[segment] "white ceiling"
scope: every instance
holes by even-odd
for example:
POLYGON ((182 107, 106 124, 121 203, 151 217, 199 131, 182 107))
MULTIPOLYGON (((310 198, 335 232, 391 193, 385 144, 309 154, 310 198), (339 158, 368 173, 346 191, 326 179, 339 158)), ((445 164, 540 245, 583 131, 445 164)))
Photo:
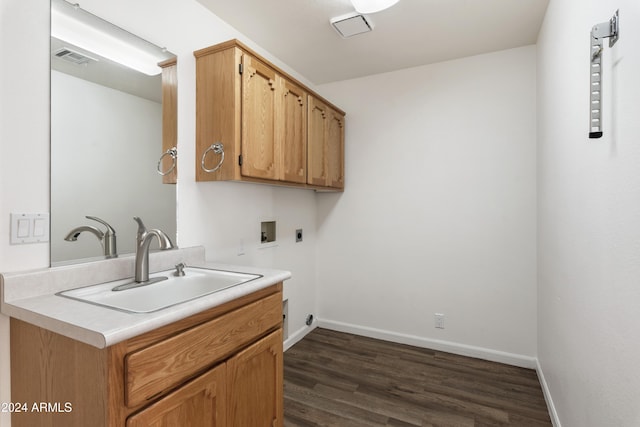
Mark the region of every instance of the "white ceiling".
POLYGON ((355 12, 349 0, 197 0, 204 6, 315 84, 331 82, 517 47, 535 43, 549 0, 401 0, 392 8, 368 16, 374 25, 374 31, 345 39, 341 38, 329 23, 331 18, 355 12))

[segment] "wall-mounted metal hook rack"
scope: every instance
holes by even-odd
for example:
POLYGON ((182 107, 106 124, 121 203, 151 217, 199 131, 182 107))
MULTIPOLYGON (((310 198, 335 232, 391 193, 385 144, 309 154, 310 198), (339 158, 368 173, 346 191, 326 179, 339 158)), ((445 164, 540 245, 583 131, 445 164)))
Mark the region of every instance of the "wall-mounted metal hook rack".
POLYGON ((613 46, 619 38, 619 12, 618 9, 609 21, 594 25, 591 31, 590 43, 591 47, 590 60, 590 125, 589 138, 599 138, 603 135, 601 115, 602 109, 602 55, 604 47, 603 38, 609 38, 609 47, 613 46))

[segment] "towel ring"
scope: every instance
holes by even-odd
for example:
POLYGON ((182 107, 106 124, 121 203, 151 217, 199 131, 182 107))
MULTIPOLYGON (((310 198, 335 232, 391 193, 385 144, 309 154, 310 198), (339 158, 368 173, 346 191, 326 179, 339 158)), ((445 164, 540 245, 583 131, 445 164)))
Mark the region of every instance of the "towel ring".
POLYGON ((222 165, 225 157, 223 144, 219 142, 212 144, 209 148, 205 150, 202 156, 201 163, 202 168, 205 172, 210 173, 217 171, 222 165), (206 157, 209 151, 213 151, 216 154, 220 154, 221 158, 217 165, 211 169, 206 169, 205 164, 206 157))
POLYGON ((157 172, 162 176, 164 176, 170 173, 175 169, 177 161, 177 148, 174 146, 163 153, 160 158, 157 165, 157 172), (168 155, 172 158, 172 165, 167 171, 163 172, 161 169, 161 165, 163 158, 168 155))

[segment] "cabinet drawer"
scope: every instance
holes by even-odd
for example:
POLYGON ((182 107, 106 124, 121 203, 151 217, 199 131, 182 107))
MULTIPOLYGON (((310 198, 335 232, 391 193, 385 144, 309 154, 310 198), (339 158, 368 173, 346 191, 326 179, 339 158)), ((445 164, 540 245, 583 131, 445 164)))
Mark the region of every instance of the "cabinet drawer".
POLYGON ((282 297, 280 292, 272 295, 185 331, 167 339, 127 355, 125 359, 125 401, 128 407, 133 407, 169 390, 197 373, 232 354, 282 322, 282 297))

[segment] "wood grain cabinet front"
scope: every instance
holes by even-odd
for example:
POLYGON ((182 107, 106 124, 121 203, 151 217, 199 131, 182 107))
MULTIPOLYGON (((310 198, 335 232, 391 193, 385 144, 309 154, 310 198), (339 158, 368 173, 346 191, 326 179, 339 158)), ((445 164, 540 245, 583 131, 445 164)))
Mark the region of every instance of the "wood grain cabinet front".
POLYGON ((162 174, 162 180, 163 184, 177 184, 177 162, 174 156, 163 154, 177 147, 177 59, 174 58, 158 64, 162 69, 162 153, 159 167, 162 174))
POLYGON ((344 189, 344 115, 315 97, 309 96, 308 112, 309 121, 308 142, 309 158, 308 183, 314 185, 340 189, 344 189))
POLYGON ((227 361, 227 387, 228 405, 227 422, 229 427, 244 427, 249 426, 263 427, 283 426, 283 354, 281 350, 283 338, 282 330, 279 329, 231 358, 227 361))
POLYGON ((104 349, 99 349, 13 318, 11 322, 11 346, 12 400, 24 402, 58 402, 61 411, 31 411, 12 414, 13 427, 131 427, 164 426, 261 426, 280 427, 283 423, 282 284, 280 283, 104 349))
POLYGON ((164 398, 128 418, 126 422, 126 427, 175 426, 222 427, 227 426, 226 419, 227 408, 226 399, 226 365, 222 364, 184 385, 164 398))
MULTIPOLYGON (((309 101, 320 97, 235 39, 194 52, 196 65, 196 181, 232 180, 264 183, 333 191, 340 191, 344 185, 335 185, 329 178, 321 182, 308 178, 308 164, 318 161, 311 157, 317 153, 309 150, 309 101), (224 150, 224 162, 221 154, 212 149, 212 144, 221 143, 224 150)), ((340 157, 337 163, 343 164, 344 136, 334 147, 332 153, 340 157)), ((331 105, 331 112, 340 118, 340 132, 344 124, 344 112, 331 105)), ((327 101, 322 99, 323 105, 330 106, 327 101)))

